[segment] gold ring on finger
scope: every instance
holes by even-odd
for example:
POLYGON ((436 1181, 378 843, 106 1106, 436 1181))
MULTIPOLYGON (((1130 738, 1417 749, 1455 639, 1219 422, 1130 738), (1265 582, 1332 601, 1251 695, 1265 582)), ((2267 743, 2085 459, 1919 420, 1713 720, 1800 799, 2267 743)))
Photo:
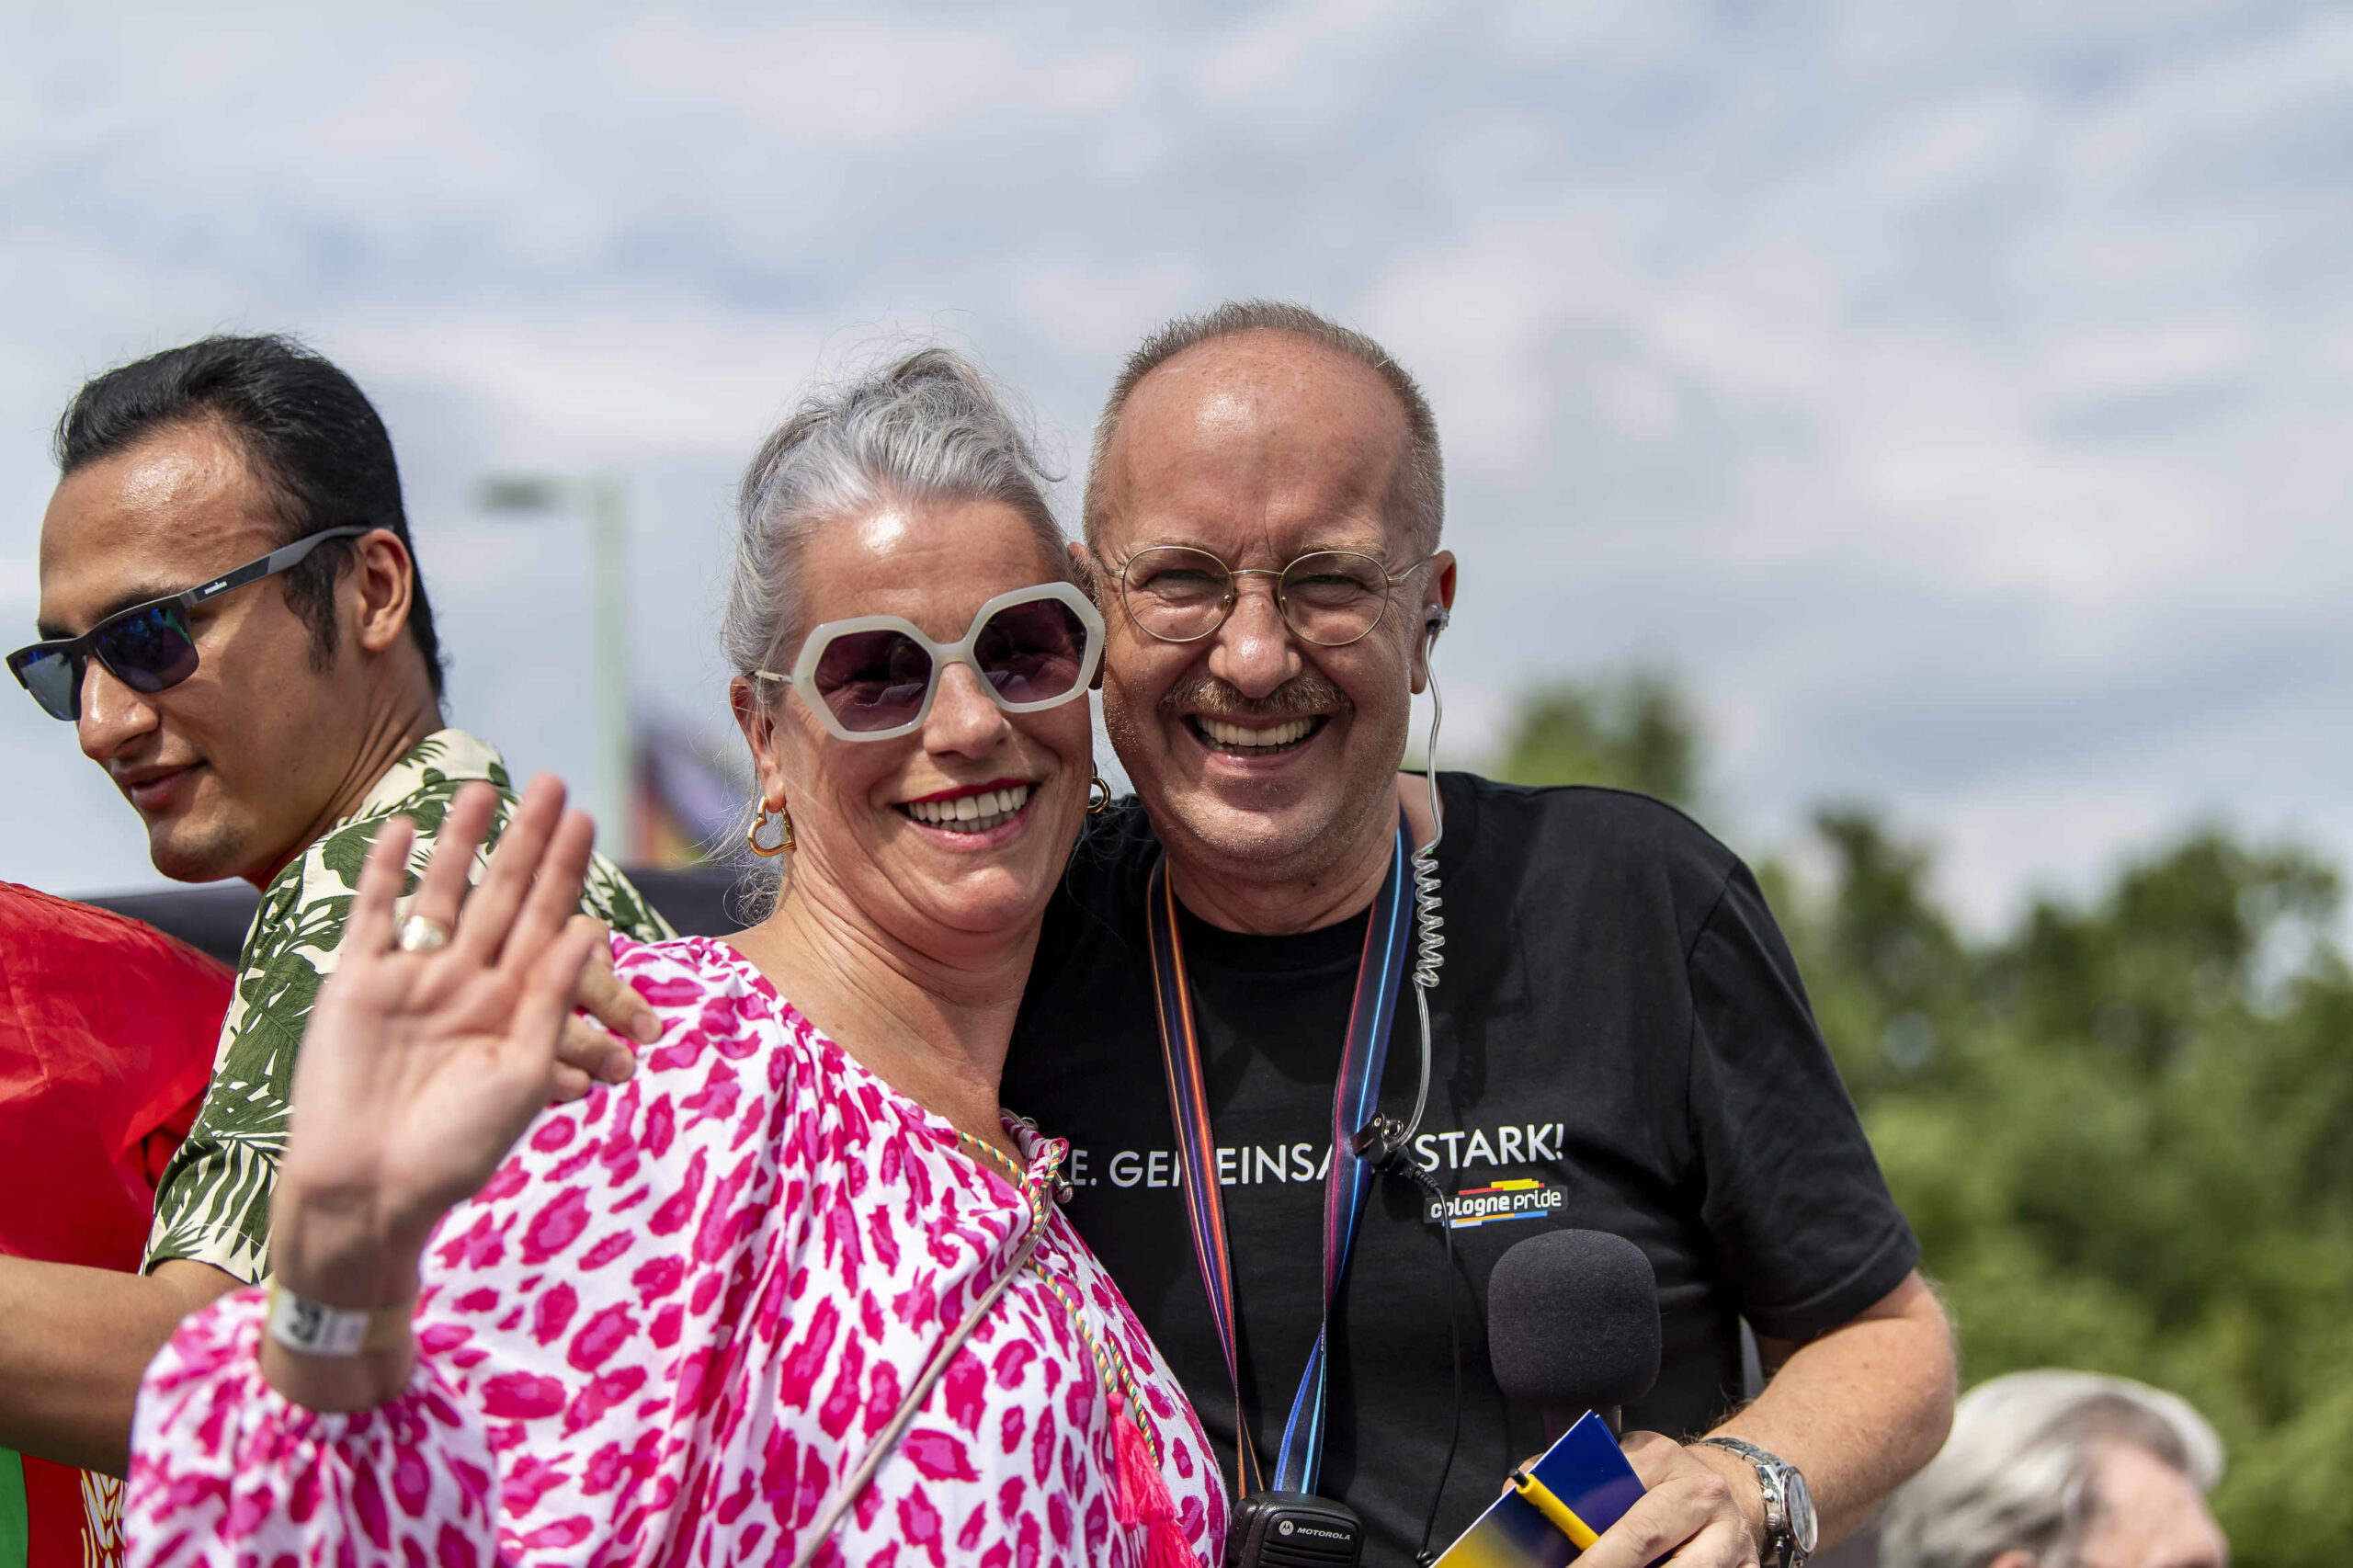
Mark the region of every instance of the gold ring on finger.
POLYGON ((425 915, 412 915, 404 918, 397 928, 395 945, 400 951, 413 953, 428 953, 446 947, 450 940, 451 927, 445 923, 425 915))

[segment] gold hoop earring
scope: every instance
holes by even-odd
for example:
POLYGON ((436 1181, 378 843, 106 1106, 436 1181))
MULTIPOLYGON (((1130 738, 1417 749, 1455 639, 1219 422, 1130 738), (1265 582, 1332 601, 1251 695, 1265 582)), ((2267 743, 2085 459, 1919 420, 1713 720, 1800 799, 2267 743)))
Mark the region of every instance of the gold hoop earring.
POLYGON ((746 835, 746 843, 753 852, 763 858, 772 858, 792 850, 796 847, 790 812, 781 807, 770 812, 763 805, 746 835), (779 824, 780 838, 772 845, 762 843, 760 835, 772 814, 779 824))
POLYGON ((1108 783, 1097 770, 1090 779, 1090 799, 1086 810, 1088 815, 1098 815, 1108 809, 1113 800, 1113 792, 1108 783))

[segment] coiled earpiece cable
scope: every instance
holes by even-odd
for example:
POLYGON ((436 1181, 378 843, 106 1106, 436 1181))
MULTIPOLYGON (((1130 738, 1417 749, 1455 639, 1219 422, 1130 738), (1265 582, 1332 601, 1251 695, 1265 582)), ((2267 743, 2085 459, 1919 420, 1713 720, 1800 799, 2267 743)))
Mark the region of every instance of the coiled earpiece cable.
POLYGON ((1410 1118, 1401 1125, 1393 1118, 1376 1116, 1354 1139, 1356 1152, 1380 1170, 1401 1175, 1424 1191, 1434 1204, 1444 1248, 1443 1264, 1453 1389, 1453 1419, 1448 1451, 1427 1514, 1415 1561, 1427 1568, 1433 1561, 1431 1539, 1460 1442, 1463 1405, 1463 1371, 1451 1221, 1444 1210, 1445 1194, 1409 1152, 1425 1115, 1432 1075, 1432 1031, 1427 994, 1438 984, 1445 942, 1436 853, 1443 836, 1443 806, 1436 763, 1443 705, 1433 661, 1435 642, 1450 618, 1443 608, 1433 612, 1426 623, 1423 659, 1432 703, 1432 715, 1424 760, 1432 826, 1431 836, 1410 856, 1416 928, 1416 948, 1411 972, 1419 1031, 1419 1066, 1416 1094, 1410 1118))

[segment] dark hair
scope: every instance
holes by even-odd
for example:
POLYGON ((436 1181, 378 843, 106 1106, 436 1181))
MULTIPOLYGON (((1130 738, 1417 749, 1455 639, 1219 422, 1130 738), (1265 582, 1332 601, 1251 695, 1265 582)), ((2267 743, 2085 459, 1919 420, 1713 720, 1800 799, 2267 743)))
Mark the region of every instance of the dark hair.
MULTIPOLYGON (((212 336, 108 370, 84 384, 57 423, 53 451, 63 477, 165 431, 216 421, 236 440, 257 476, 275 494, 284 544, 329 528, 352 525, 387 528, 404 542, 415 561, 392 440, 374 407, 347 374, 291 336, 212 336)), ((316 656, 323 665, 337 646, 332 590, 353 557, 351 539, 323 544, 284 577, 287 600, 312 629, 316 656)), ((415 569, 408 626, 438 699, 445 685, 437 635, 420 569, 415 569)))

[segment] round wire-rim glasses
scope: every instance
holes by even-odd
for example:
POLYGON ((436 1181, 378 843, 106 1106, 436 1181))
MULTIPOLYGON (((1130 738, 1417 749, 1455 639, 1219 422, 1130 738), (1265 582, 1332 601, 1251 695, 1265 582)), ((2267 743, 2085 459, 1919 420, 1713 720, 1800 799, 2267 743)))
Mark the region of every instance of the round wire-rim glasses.
POLYGON ((1232 568, 1211 551, 1189 546, 1153 546, 1130 556, 1120 570, 1120 599, 1130 619, 1144 633, 1165 642, 1184 643, 1207 638, 1223 625, 1239 599, 1237 578, 1267 576, 1279 616, 1302 641, 1322 647, 1347 646, 1370 634, 1384 619, 1392 589, 1436 557, 1435 551, 1392 574, 1381 559, 1354 551, 1326 550, 1305 552, 1281 569, 1232 568))

